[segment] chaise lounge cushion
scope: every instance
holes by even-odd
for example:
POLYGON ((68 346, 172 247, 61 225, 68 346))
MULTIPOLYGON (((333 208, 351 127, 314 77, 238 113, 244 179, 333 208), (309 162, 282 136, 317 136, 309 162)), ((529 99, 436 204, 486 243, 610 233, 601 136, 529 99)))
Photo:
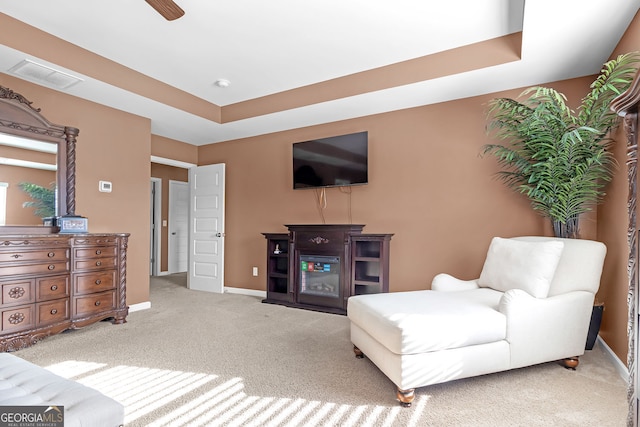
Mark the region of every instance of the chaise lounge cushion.
POLYGON ((546 298, 549 293, 550 286, 563 251, 564 243, 556 240, 540 241, 527 241, 494 237, 491 242, 478 283, 479 287, 486 287, 503 292, 513 289, 520 289, 537 298, 546 298))
POLYGON ((64 407, 64 413, 65 427, 83 426, 93 426, 116 427, 124 424, 124 405, 104 395, 96 390, 71 380, 59 376, 47 370, 9 353, 0 353, 0 406, 28 406, 55 405, 64 407))
POLYGON ((392 352, 396 354, 415 354, 495 342, 506 339, 506 317, 497 310, 502 293, 491 289, 480 289, 472 291, 463 291, 452 293, 432 291, 431 290, 365 295, 351 297, 348 302, 348 315, 351 321, 356 324, 392 352))

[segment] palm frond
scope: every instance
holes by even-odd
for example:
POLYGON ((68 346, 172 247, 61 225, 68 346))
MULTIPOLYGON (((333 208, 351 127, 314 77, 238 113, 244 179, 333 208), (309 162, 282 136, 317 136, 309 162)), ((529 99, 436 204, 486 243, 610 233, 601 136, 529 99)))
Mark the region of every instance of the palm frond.
POLYGON ((19 183, 19 187, 32 198, 32 201, 23 202, 23 208, 34 208, 34 214, 42 218, 53 216, 55 215, 55 194, 56 184, 52 183, 49 188, 35 184, 26 182, 19 183))
POLYGON ((591 85, 591 91, 583 98, 580 106, 579 121, 581 125, 590 126, 601 130, 602 134, 606 134, 617 121, 616 114, 609 109, 609 105, 614 98, 618 96, 628 88, 632 81, 637 71, 636 65, 640 60, 640 53, 636 52, 633 52, 621 55, 616 58, 605 63, 600 74, 591 85))

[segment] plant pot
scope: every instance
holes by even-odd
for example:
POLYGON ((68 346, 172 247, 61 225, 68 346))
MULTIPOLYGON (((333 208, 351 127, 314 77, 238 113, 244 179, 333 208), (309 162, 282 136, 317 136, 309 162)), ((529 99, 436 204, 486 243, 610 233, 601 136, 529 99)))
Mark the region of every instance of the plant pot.
POLYGON ((599 331, 603 314, 604 308, 604 304, 599 304, 593 306, 592 314, 590 323, 588 333, 585 349, 588 350, 592 350, 595 344, 599 331))

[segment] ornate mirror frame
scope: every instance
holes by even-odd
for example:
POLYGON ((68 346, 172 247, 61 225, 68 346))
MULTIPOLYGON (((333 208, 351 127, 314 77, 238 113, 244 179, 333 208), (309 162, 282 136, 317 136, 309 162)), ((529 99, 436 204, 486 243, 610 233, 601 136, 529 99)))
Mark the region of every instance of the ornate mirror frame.
POLYGON ((56 212, 58 216, 69 215, 75 215, 75 145, 79 130, 75 128, 54 124, 50 122, 25 97, 5 87, 0 86, 0 133, 57 144, 57 165, 56 180, 58 196, 56 202, 56 212))
POLYGON ((638 337, 639 310, 638 281, 639 277, 638 266, 637 193, 638 136, 638 115, 640 104, 640 73, 639 71, 629 89, 611 102, 611 109, 623 118, 623 124, 627 139, 627 158, 626 162, 628 169, 628 213, 629 217, 628 234, 629 253, 628 266, 629 285, 627 298, 629 314, 627 331, 629 344, 627 359, 627 364, 629 373, 628 390, 628 396, 629 409, 627 421, 627 426, 637 426, 639 413, 638 396, 638 379, 637 372, 638 350, 638 337))

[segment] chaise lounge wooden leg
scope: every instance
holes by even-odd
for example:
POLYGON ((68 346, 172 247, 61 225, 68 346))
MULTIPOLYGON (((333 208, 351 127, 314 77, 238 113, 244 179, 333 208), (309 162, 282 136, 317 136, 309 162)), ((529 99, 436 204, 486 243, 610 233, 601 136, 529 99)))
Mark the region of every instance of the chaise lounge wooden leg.
POLYGON ((566 369, 576 370, 576 366, 577 367, 579 363, 579 359, 576 355, 576 357, 572 357, 566 358, 563 360, 563 364, 566 369))
POLYGON ((364 358, 364 353, 358 348, 354 345, 354 348, 353 348, 356 358, 364 358))
POLYGON ((401 406, 406 407, 410 407, 415 397, 415 389, 402 390, 398 388, 397 391, 397 398, 400 403, 401 406))

